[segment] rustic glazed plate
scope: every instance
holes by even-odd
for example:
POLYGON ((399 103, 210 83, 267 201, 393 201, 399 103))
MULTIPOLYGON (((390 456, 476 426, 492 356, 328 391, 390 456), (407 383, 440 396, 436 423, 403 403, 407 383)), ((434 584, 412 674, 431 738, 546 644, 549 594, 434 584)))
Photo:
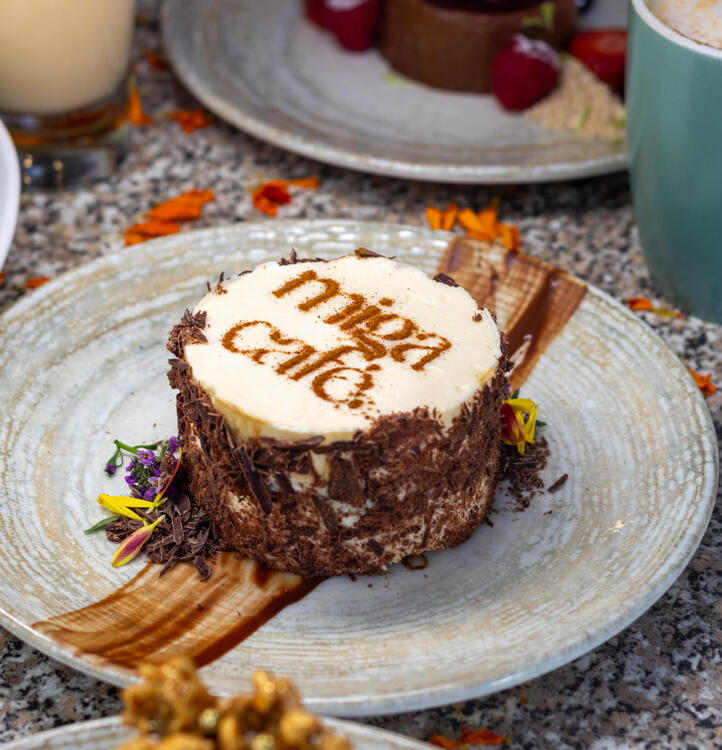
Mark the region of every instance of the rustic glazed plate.
MULTIPOLYGON (((365 715, 417 709, 486 694, 529 679, 564 664, 611 637, 638 617, 671 585, 690 559, 708 523, 717 487, 717 444, 705 402, 680 361, 647 326, 606 295, 524 256, 510 259, 502 248, 416 227, 343 221, 265 221, 185 233, 128 248, 67 273, 23 298, 0 319, 0 562, 0 624, 52 657, 114 684, 132 681, 129 661, 92 652, 83 635, 88 613, 105 597, 103 629, 132 654, 143 612, 128 615, 114 592, 123 585, 151 609, 164 606, 162 595, 176 579, 159 578, 139 559, 118 570, 109 565, 114 548, 102 535, 86 536, 81 531, 104 515, 94 501, 99 491, 123 492, 122 478, 107 479, 102 471, 115 436, 135 444, 175 433, 174 395, 166 382, 166 332, 204 292, 206 280, 284 256, 292 246, 303 256, 337 257, 360 245, 414 264, 431 273, 443 268, 483 300, 491 288, 501 327, 518 330, 519 321, 547 320, 535 357, 528 358, 522 393, 539 402, 552 455, 543 476, 547 487, 566 472, 570 478, 557 492, 538 495, 524 512, 514 512, 512 501, 499 491, 490 520, 459 548, 428 555, 430 565, 420 572, 394 565, 388 577, 328 579, 201 671, 214 693, 231 694, 259 667, 294 678, 312 711, 336 715, 365 715), (70 628, 76 630, 75 646, 65 640, 70 628)), ((207 626, 242 614, 250 605, 228 575, 202 584, 189 567, 179 566, 176 588, 190 603, 185 620, 174 613, 159 631, 140 634, 156 641, 150 657, 197 650, 207 626), (222 588, 223 607, 206 606, 222 588)))
MULTIPOLYGON (((366 172, 406 178, 457 183, 497 183, 542 182, 603 174, 626 169, 625 145, 553 131, 500 109, 492 95, 470 95, 433 89, 396 76, 388 78, 389 66, 375 50, 359 54, 343 52, 331 37, 303 19, 301 0, 166 0, 162 15, 164 43, 177 75, 202 103, 224 120, 268 142, 313 159, 366 172)), ((605 0, 598 19, 582 19, 582 23, 626 26, 626 0, 605 0)))
MULTIPOLYGON (((119 717, 114 717, 68 725, 52 730, 39 733, 2 745, 2 750, 114 750, 120 743, 129 741, 134 735, 134 730, 121 724, 119 717)), ((346 721, 325 719, 324 723, 336 732, 349 738, 355 750, 428 750, 430 745, 389 732, 346 721)))

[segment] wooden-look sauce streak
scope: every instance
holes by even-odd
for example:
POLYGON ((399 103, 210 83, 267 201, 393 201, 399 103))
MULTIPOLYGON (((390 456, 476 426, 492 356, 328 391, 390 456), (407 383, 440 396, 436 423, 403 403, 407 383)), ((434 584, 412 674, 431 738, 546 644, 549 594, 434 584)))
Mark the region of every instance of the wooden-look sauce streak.
POLYGON ((480 305, 488 308, 496 314, 499 327, 506 335, 510 346, 509 355, 516 364, 511 377, 513 387, 519 387, 532 371, 542 353, 563 328, 576 310, 586 294, 586 284, 538 260, 497 246, 491 253, 485 243, 459 236, 449 244, 436 271, 450 276, 468 291, 480 305))
POLYGON ((192 566, 182 564, 175 567, 162 577, 158 577, 159 567, 150 563, 128 583, 107 597, 92 605, 36 623, 33 627, 56 642, 75 649, 79 653, 92 654, 111 664, 132 669, 142 662, 160 663, 177 654, 188 654, 199 667, 214 661, 253 633, 281 610, 302 598, 320 583, 322 579, 305 579, 296 575, 268 570, 249 560, 232 553, 224 553, 219 556, 210 579, 204 583, 192 566))

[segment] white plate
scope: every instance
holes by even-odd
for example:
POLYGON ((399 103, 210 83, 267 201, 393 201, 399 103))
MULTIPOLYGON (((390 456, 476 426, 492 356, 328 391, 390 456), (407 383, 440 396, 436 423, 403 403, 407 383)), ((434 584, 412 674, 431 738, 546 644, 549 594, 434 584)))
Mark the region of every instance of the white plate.
MULTIPOLYGON (((538 402, 552 454, 544 475, 547 486, 566 472, 570 480, 556 493, 538 496, 522 514, 506 510, 503 496, 496 498, 492 528, 484 524, 464 546, 432 554, 426 571, 409 571, 398 564, 387 578, 332 578, 266 623, 249 638, 201 671, 215 694, 230 694, 258 667, 294 678, 312 711, 349 716, 417 709, 483 695, 522 682, 566 663, 609 638, 640 616, 672 583, 689 561, 707 525, 717 488, 717 444, 706 403, 678 358, 633 314, 597 290, 590 288, 571 318, 540 358, 521 391, 538 402)), ((140 559, 119 570, 108 565, 114 548, 102 535, 84 536, 81 530, 104 515, 94 502, 98 491, 122 492, 120 476, 108 481, 102 472, 113 436, 139 443, 175 432, 174 395, 166 382, 166 332, 204 292, 206 280, 284 255, 292 245, 302 255, 332 257, 362 246, 393 255, 434 273, 452 235, 408 226, 340 221, 265 221, 185 233, 128 248, 67 273, 20 300, 0 318, 0 351, 17 353, 0 359, 0 604, 0 624, 44 652, 83 671, 116 684, 131 682, 132 672, 45 636, 35 622, 95 603, 134 577, 144 565, 140 559)), ((464 284, 473 284, 479 259, 499 265, 499 250, 478 243, 478 254, 453 272, 464 284)), ((127 629, 120 610, 111 609, 106 627, 122 640, 127 629)), ((501 273, 498 293, 514 293, 514 275, 501 273)), ((206 584, 193 579, 188 584, 202 601, 206 584)), ((171 651, 182 632, 171 628, 166 645, 171 651)), ((142 590, 150 596, 159 579, 152 577, 142 590)))
MULTIPOLYGON (((460 183, 498 183, 541 182, 603 174, 626 169, 625 146, 554 131, 502 110, 491 95, 470 95, 436 90, 410 81, 393 86, 384 79, 389 66, 375 50, 357 54, 343 52, 331 37, 301 18, 302 0, 167 0, 163 7, 162 24, 165 47, 177 75, 201 102, 223 119, 260 138, 288 150, 328 163, 368 172, 415 179, 460 183)), ((597 0, 590 22, 626 26, 626 0, 597 0)))
POLYGON ((7 130, 0 119, 0 268, 1 270, 14 234, 18 212, 20 193, 20 172, 17 154, 13 143, 7 130))
MULTIPOLYGON (((36 734, 2 745, 2 750, 115 750, 120 743, 129 741, 134 735, 134 730, 122 725, 118 717, 97 720, 67 725, 60 728, 36 734)), ((431 746, 427 744, 389 732, 345 721, 325 719, 323 723, 338 733, 346 736, 351 740, 354 750, 428 750, 431 746)))

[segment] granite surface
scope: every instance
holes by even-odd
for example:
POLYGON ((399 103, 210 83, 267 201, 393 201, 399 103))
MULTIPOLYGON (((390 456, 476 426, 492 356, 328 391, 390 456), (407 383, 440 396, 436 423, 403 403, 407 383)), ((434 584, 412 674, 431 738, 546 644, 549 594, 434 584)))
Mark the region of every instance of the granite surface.
MULTIPOLYGON (((189 135, 161 115, 153 125, 135 130, 129 155, 115 176, 108 182, 72 192, 23 194, 16 233, 0 284, 0 310, 20 297, 28 277, 50 276, 123 246, 121 231, 152 205, 191 187, 213 188, 217 197, 193 227, 241 221, 272 221, 253 208, 249 191, 260 179, 319 175, 319 191, 302 191, 278 213, 283 218, 339 217, 424 224, 424 206, 452 201, 479 209, 498 196, 503 219, 520 225, 524 251, 549 261, 593 283, 619 300, 630 295, 655 297, 644 266, 625 175, 550 185, 493 188, 414 183, 365 175, 321 165, 278 150, 218 122, 189 135)), ((722 509, 719 496, 712 522, 691 563, 669 591, 645 614, 616 637, 572 663, 532 681, 482 699, 426 711, 369 719, 370 723, 424 739, 434 732, 455 737, 460 726, 487 728, 510 738, 511 748, 722 748, 722 509)), ((49 659, 0 628, 0 742, 63 724, 112 714, 120 707, 117 690, 49 659)), ((675 353, 722 386, 722 328, 693 318, 676 319, 641 313, 675 353)), ((195 104, 169 72, 151 69, 142 52, 160 47, 156 28, 147 23, 139 28, 136 47, 136 71, 143 100, 151 114, 195 104)), ((708 399, 718 436, 722 436, 722 390, 708 399)))

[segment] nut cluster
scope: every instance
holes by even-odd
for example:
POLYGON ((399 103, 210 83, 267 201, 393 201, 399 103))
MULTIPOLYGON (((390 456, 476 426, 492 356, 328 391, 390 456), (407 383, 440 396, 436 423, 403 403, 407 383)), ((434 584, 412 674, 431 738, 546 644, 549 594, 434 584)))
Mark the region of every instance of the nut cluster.
POLYGON ((209 694, 201 682, 190 659, 179 657, 161 666, 145 665, 139 670, 145 681, 124 690, 123 697, 126 708, 123 718, 124 722, 137 728, 142 735, 120 746, 119 750, 352 750, 348 740, 330 733, 316 717, 304 710, 297 691, 287 679, 274 680, 266 672, 256 672, 253 677, 254 693, 221 700, 209 694))

